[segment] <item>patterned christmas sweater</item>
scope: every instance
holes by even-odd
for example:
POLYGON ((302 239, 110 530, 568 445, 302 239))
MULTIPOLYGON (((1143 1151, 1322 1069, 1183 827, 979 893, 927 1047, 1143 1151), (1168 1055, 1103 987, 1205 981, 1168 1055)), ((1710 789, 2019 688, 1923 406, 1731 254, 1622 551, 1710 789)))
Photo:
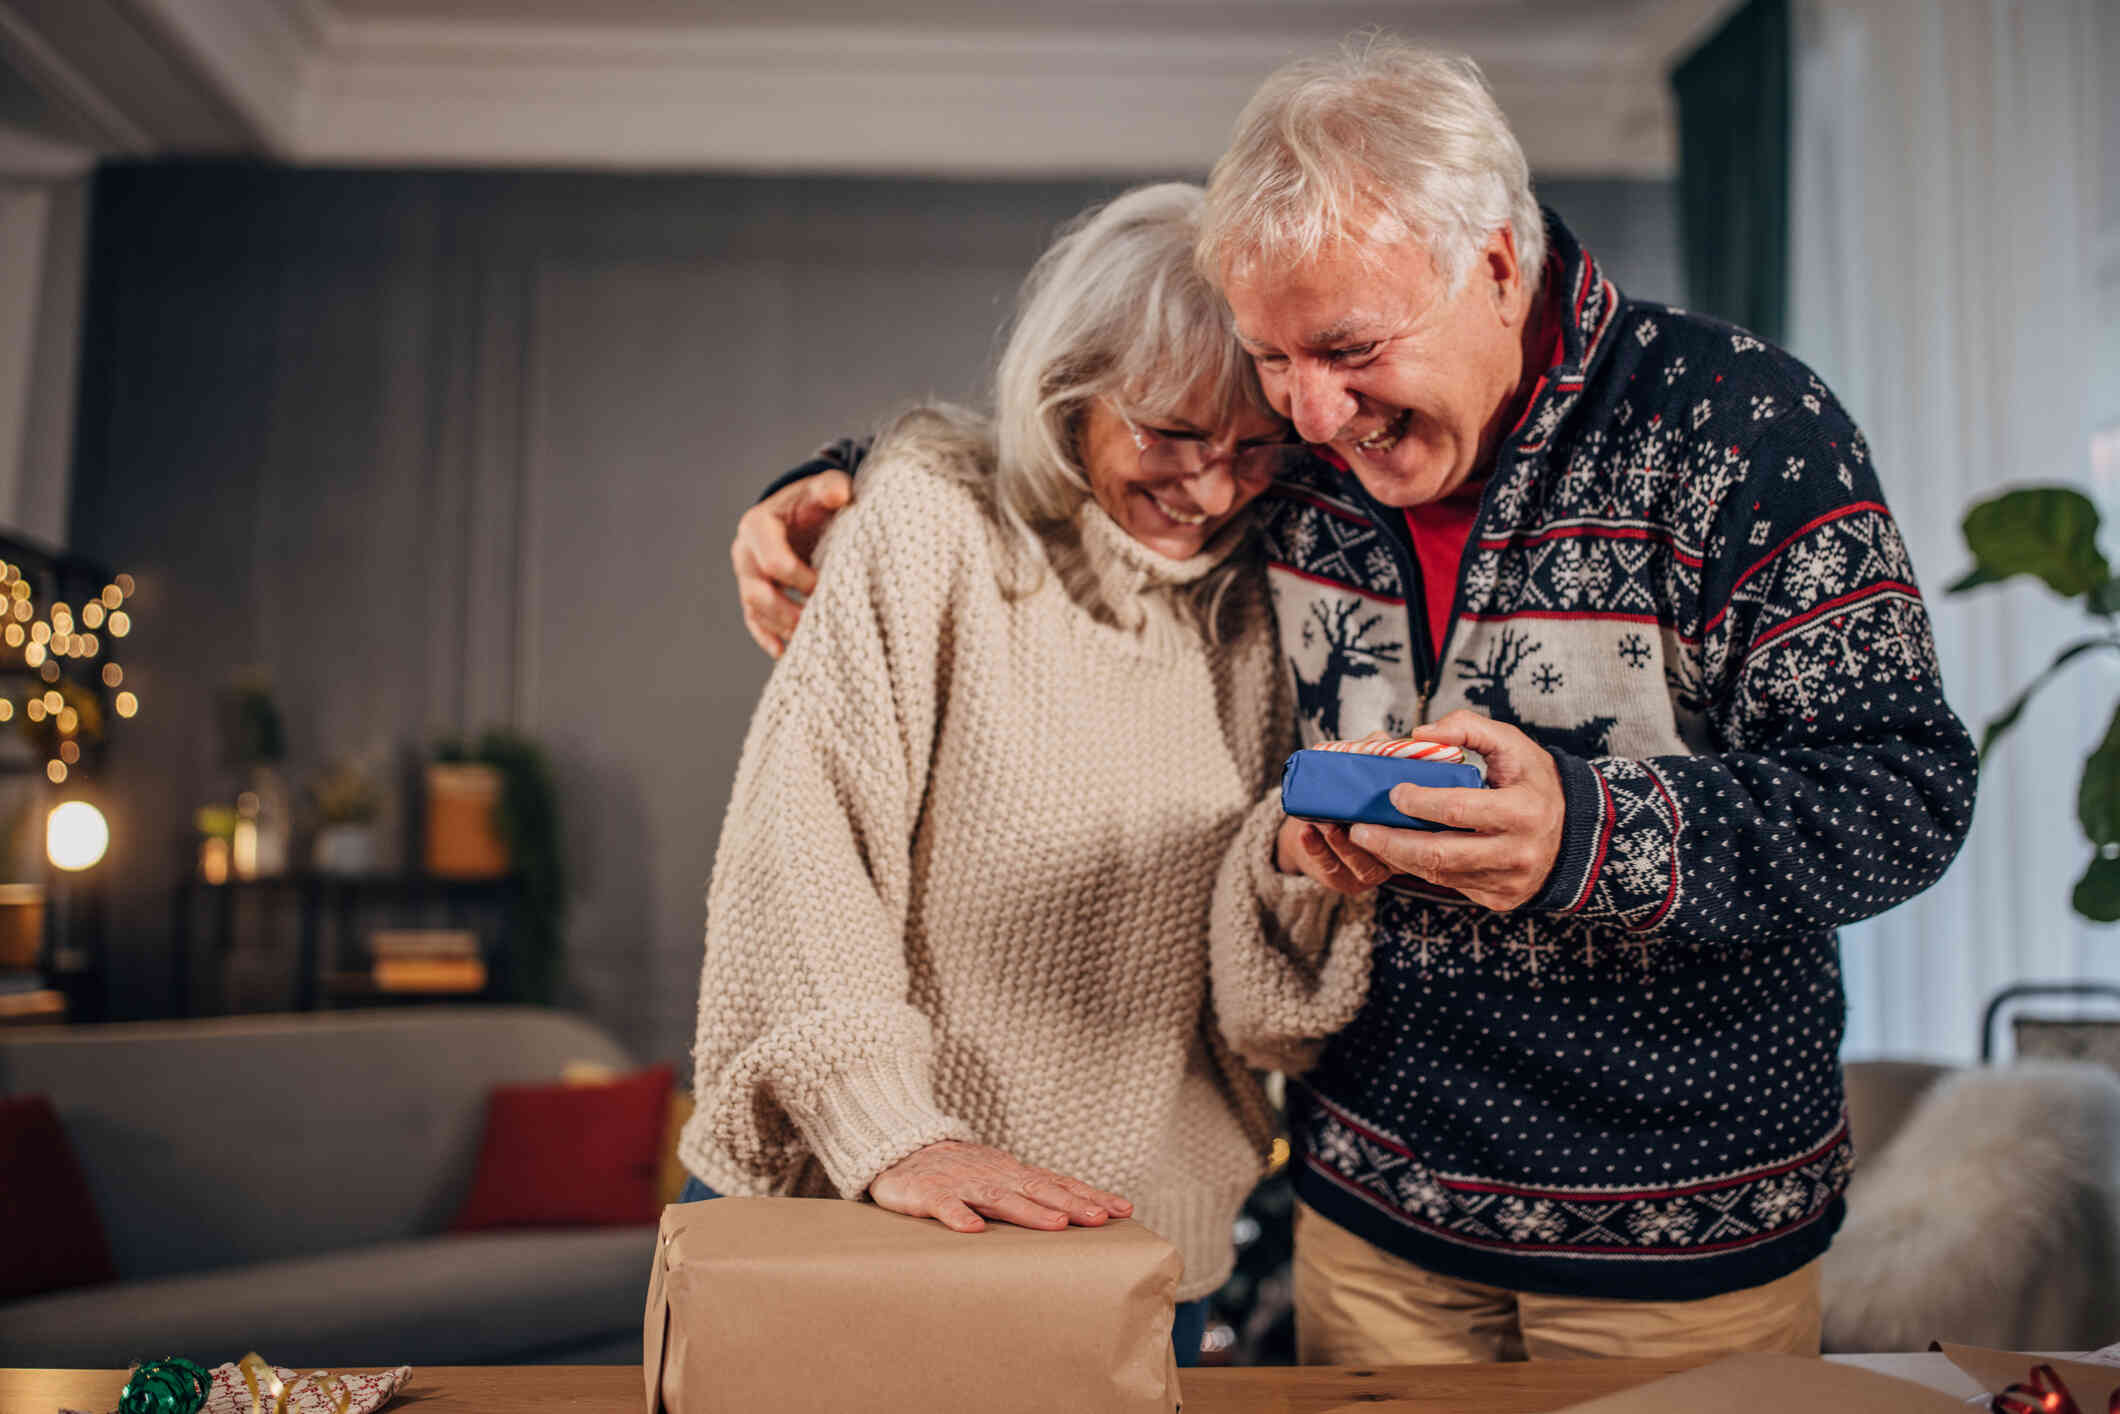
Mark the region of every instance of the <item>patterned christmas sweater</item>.
POLYGON ((1976 769, 1970 738, 1943 698, 1929 621, 1861 435, 1821 381, 1792 357, 1729 325, 1624 297, 1549 212, 1563 348, 1495 462, 1455 586, 1426 586, 1389 517, 1348 474, 1318 462, 1275 486, 1259 504, 1280 631, 1308 741, 1409 728, 1463 706, 1518 725, 1552 751, 1566 795, 1564 843, 1541 895, 1503 915, 1402 878, 1379 891, 1370 990, 1362 1010, 1290 1093, 1300 1196, 1328 1218, 1427 1269, 1512 1289, 1664 1300, 1710 1296, 1776 1279, 1821 1255, 1838 1225, 1851 1161, 1838 1056, 1845 1014, 1835 928, 1903 902, 1943 873, 1971 822, 1976 769), (1455 593, 1445 641, 1432 644, 1421 607, 1427 592, 1455 593))

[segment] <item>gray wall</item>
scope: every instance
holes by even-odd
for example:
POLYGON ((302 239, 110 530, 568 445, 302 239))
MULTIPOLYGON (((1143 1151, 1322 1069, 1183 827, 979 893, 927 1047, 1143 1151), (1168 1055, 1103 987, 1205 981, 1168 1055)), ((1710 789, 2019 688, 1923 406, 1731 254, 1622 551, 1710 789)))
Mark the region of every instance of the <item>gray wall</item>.
MULTIPOLYGON (((138 577, 138 627, 128 662, 143 714, 123 727, 103 788, 115 829, 109 933, 117 1013, 150 1015, 166 1004, 171 887, 184 860, 190 810, 235 788, 213 759, 212 692, 245 667, 268 672, 288 721, 296 776, 361 749, 409 751, 446 734, 510 723, 539 737, 556 761, 575 880, 569 931, 573 997, 646 1057, 681 1058, 690 1040, 705 883, 748 713, 766 672, 732 601, 725 549, 736 517, 768 476, 832 433, 861 428, 912 396, 976 397, 1016 280, 1062 220, 1119 183, 954 183, 601 176, 341 173, 191 164, 106 170, 97 180, 73 510, 74 546, 138 577)), ((1671 194, 1663 184, 1556 183, 1542 190, 1630 289, 1671 298, 1678 271, 1671 194)))

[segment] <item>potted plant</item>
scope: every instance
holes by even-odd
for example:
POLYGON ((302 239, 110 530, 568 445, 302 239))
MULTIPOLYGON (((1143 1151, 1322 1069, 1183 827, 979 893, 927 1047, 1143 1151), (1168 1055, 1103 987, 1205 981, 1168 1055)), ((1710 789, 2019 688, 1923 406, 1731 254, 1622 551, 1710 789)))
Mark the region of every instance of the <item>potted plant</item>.
MULTIPOLYGON (((2064 598, 2078 600, 2092 621, 2089 633, 2072 641, 1984 727, 1980 745, 1982 763, 2019 718, 2031 697, 2065 666, 2089 653, 2120 650, 2120 586, 2096 542, 2101 517, 2090 499, 2067 486, 2014 489, 1972 505, 1962 521, 1963 533, 1975 567, 1946 589, 1953 595, 2028 574, 2064 598)), ((2077 815, 2093 853, 2071 896, 2075 912, 2096 922, 2120 921, 2120 708, 2116 710, 2103 738, 2085 762, 2077 790, 2077 815)))
POLYGON ((312 865, 318 873, 346 876, 366 874, 376 871, 378 856, 375 823, 381 804, 380 794, 369 773, 353 762, 335 762, 309 786, 309 799, 319 824, 312 843, 312 865))
POLYGON ((445 742, 427 771, 426 853, 430 871, 454 877, 490 877, 513 872, 519 883, 521 908, 516 931, 521 940, 514 969, 518 994, 525 1000, 547 1002, 554 996, 561 975, 565 883, 555 787, 543 751, 525 736, 496 728, 473 742, 445 742), (448 836, 438 844, 437 829, 448 836))

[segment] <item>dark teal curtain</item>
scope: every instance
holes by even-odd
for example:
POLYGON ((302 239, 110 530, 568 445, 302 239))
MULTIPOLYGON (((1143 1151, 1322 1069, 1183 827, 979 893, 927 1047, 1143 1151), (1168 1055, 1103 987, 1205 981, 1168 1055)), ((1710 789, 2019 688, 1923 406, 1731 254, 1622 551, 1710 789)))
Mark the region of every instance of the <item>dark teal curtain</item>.
POLYGON ((1690 308, 1735 323, 1777 343, 1782 340, 1786 318, 1790 167, 1790 17, 1788 0, 1751 0, 1673 71, 1671 81, 1678 107, 1680 220, 1690 308))

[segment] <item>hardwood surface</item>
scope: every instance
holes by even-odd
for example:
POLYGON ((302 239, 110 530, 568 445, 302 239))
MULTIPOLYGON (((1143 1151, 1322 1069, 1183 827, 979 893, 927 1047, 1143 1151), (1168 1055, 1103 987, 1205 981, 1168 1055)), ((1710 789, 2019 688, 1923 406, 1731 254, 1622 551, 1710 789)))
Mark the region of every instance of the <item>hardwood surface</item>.
MULTIPOLYGON (((1390 1403, 1403 1414, 1536 1414, 1643 1383, 1703 1363, 1697 1359, 1544 1362, 1529 1364, 1381 1368, 1374 1371, 1316 1367, 1198 1369, 1182 1373, 1185 1414, 1319 1414, 1352 1403, 1390 1403)), ((643 1373, 632 1366, 485 1367, 415 1367, 412 1380, 387 1409, 395 1414, 641 1414, 643 1373)), ((115 1407, 124 1371, 0 1370, 0 1410, 8 1414, 50 1414, 63 1407, 105 1414, 115 1407)))

